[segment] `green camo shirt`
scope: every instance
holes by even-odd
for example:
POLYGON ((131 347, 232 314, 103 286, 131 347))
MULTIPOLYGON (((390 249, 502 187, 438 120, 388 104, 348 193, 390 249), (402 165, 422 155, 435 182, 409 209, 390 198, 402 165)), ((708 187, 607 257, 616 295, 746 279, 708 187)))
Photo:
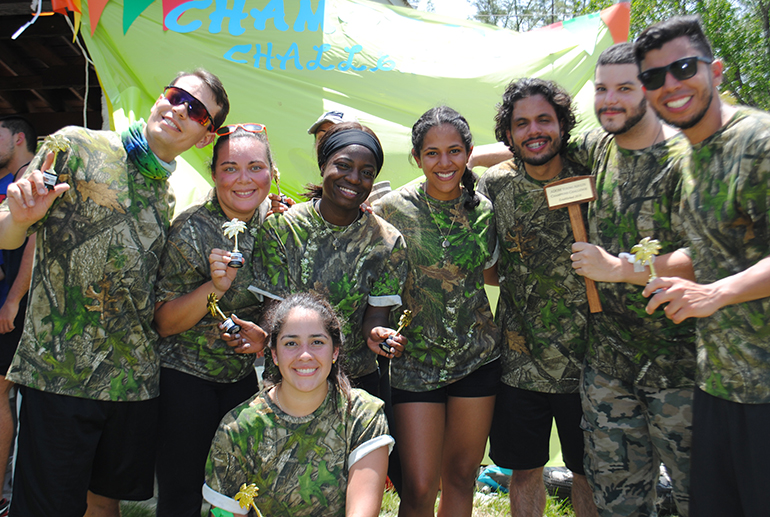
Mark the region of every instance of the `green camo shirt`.
POLYGON ((156 351, 157 335, 152 326, 154 307, 154 282, 174 203, 166 181, 148 179, 129 161, 118 133, 68 127, 48 137, 28 169, 28 174, 40 167, 47 152, 54 148, 64 148, 57 155, 54 167, 59 174, 59 182, 67 182, 71 188, 53 204, 46 217, 31 227, 29 232, 37 232, 36 254, 24 332, 7 377, 13 382, 51 393, 107 401, 134 401, 158 397, 159 359, 156 351))
POLYGON ((347 227, 338 227, 325 222, 314 206, 314 201, 295 205, 285 213, 269 216, 258 232, 255 244, 255 286, 265 291, 282 296, 290 292, 313 291, 327 297, 340 314, 343 325, 345 363, 346 371, 351 378, 359 378, 377 370, 376 354, 368 348, 363 335, 363 318, 367 305, 396 308, 401 305, 401 293, 406 278, 407 266, 404 238, 394 227, 380 217, 367 212, 347 227))
MULTIPOLYGON (((208 256, 213 248, 232 250, 235 242, 223 234, 222 224, 228 221, 212 189, 205 202, 191 206, 175 218, 169 231, 168 240, 162 256, 156 287, 157 302, 169 301, 194 290, 211 279, 208 256)), ((161 366, 211 381, 225 383, 235 382, 254 372, 254 355, 237 353, 220 338, 219 324, 221 320, 208 314, 190 329, 160 340, 161 366)), ((218 304, 221 310, 228 316, 234 311, 239 318, 258 322, 262 307, 247 287, 253 282, 252 253, 254 238, 251 232, 255 233, 270 207, 270 200, 265 200, 258 208, 244 232, 238 235, 238 247, 245 261, 244 266, 238 270, 235 279, 218 304)))
MULTIPOLYGON (((770 114, 741 107, 737 114, 724 126, 709 138, 693 146, 692 163, 685 176, 682 197, 682 218, 690 243, 696 277, 700 283, 710 283, 745 270, 770 254, 770 114)), ((698 350, 696 379, 699 387, 714 396, 742 403, 770 403, 770 297, 724 307, 711 316, 697 321, 698 350)))
POLYGON ((338 394, 335 408, 332 389, 322 404, 314 413, 305 417, 293 417, 283 412, 268 396, 267 389, 230 412, 222 421, 212 443, 206 467, 204 497, 215 506, 231 511, 243 512, 234 499, 242 484, 256 484, 260 492, 255 502, 263 515, 273 517, 344 516, 349 469, 363 453, 392 443, 383 409, 383 402, 361 390, 351 389, 351 409, 347 412, 347 400, 338 394))
MULTIPOLYGON (((674 231, 678 220, 677 189, 681 176, 679 168, 689 150, 689 143, 681 134, 643 150, 620 149, 612 135, 598 129, 571 139, 568 149, 570 158, 593 170, 596 177, 597 199, 588 207, 589 241, 614 255, 628 251, 644 237, 656 238, 662 244, 661 255, 682 248, 683 238, 674 231)), ((678 325, 666 317, 662 309, 649 316, 645 310, 648 300, 641 295, 643 287, 630 284, 597 282, 603 311, 591 315, 588 361, 592 366, 624 382, 656 388, 693 387, 695 372, 695 321, 690 319, 678 325)))
POLYGON ((515 158, 488 169, 480 180, 479 191, 490 199, 494 205, 500 253, 498 264, 500 296, 495 319, 502 331, 503 382, 512 387, 546 393, 576 393, 586 346, 587 299, 584 280, 574 272, 570 258, 571 246, 574 241, 567 209, 549 210, 543 189, 548 183, 574 176, 587 174, 585 170, 567 161, 558 176, 548 181, 538 181, 526 174, 523 163, 515 158))
POLYGON ((409 272, 404 293, 404 307, 413 312, 413 322, 402 332, 408 339, 405 354, 391 361, 391 385, 396 388, 416 392, 435 390, 462 378, 499 356, 499 335, 484 288, 483 270, 496 262, 496 239, 492 204, 481 195, 481 203, 470 213, 463 205, 469 197, 464 189, 461 198, 450 201, 440 201, 427 195, 422 187, 405 186, 383 197, 375 205, 375 211, 400 230, 407 242, 409 272), (440 245, 446 237, 450 244, 446 249, 440 245))

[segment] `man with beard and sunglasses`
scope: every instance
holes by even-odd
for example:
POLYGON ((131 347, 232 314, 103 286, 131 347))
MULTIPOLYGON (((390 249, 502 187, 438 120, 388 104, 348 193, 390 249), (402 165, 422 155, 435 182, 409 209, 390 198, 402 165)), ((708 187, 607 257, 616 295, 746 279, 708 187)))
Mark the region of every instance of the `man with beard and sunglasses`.
POLYGON ((0 207, 0 241, 3 247, 17 247, 28 234, 37 233, 35 260, 24 333, 6 378, 23 386, 17 461, 10 514, 16 516, 118 517, 120 499, 137 500, 152 498, 158 404, 159 364, 156 333, 152 326, 154 307, 154 280, 175 203, 167 179, 176 166, 175 158, 187 149, 208 145, 230 109, 226 91, 217 77, 203 69, 179 74, 153 105, 147 124, 139 120, 122 133, 67 127, 48 137, 21 180, 8 186, 8 198, 0 207), (55 177, 56 186, 46 187, 43 171, 55 177))
POLYGON ((575 124, 574 110, 570 95, 554 82, 527 78, 512 81, 507 87, 495 118, 497 139, 509 147, 515 157, 486 171, 479 182, 478 190, 494 203, 500 252, 497 268, 500 290, 496 321, 502 330, 503 382, 496 401, 490 440, 490 456, 499 467, 513 469, 510 485, 512 515, 542 516, 546 500, 542 469, 549 459, 550 431, 555 417, 565 463, 573 473, 572 503, 578 517, 597 515, 590 488, 583 474, 583 435, 580 425, 582 412, 578 389, 586 341, 587 298, 583 280, 571 267, 570 246, 574 240, 567 210, 549 210, 543 189, 548 183, 588 173, 581 167, 564 159, 565 145, 575 124))
POLYGON ((678 250, 685 244, 677 232, 676 188, 681 177, 680 169, 690 147, 683 135, 660 121, 652 109, 648 109, 631 43, 622 43, 609 48, 600 55, 595 71, 595 113, 602 127, 573 138, 568 145, 568 157, 591 169, 596 177, 597 199, 588 205, 589 243, 573 243, 572 262, 577 274, 596 280, 604 311, 590 315, 589 346, 581 384, 586 445, 585 470, 601 515, 647 516, 656 514, 657 485, 661 459, 668 469, 679 516, 688 516, 689 466, 693 392, 695 369, 694 323, 677 325, 658 313, 652 318, 642 311, 646 304, 641 287, 649 280, 650 268, 630 262, 629 250, 646 236, 660 241, 662 255, 654 263, 656 272, 693 278, 688 255, 678 250))
POLYGON ((692 145, 691 162, 683 171, 680 216, 689 242, 696 282, 678 278, 659 277, 645 288, 644 294, 652 297, 647 308, 650 313, 666 302, 665 315, 677 323, 696 317, 697 353, 696 386, 693 402, 693 435, 691 453, 691 493, 690 512, 692 516, 761 515, 768 513, 765 492, 766 469, 770 461, 767 431, 770 427, 770 341, 768 337, 770 303, 770 115, 750 108, 725 104, 717 92, 723 76, 723 64, 715 58, 697 17, 677 17, 647 28, 635 41, 635 54, 647 100, 663 120, 681 129, 692 145))

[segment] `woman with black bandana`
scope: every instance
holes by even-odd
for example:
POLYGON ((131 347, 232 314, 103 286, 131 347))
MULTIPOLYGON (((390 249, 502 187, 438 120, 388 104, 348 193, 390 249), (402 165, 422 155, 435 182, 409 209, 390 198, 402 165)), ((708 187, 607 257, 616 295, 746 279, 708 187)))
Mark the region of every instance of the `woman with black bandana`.
MULTIPOLYGON (((289 211, 269 216, 257 234, 254 249, 255 283, 251 290, 267 297, 282 297, 291 292, 314 291, 330 300, 340 314, 343 323, 345 367, 354 387, 359 387, 376 396, 380 396, 376 354, 367 346, 367 338, 374 327, 389 327, 389 312, 402 304, 400 294, 406 277, 407 269, 404 240, 399 231, 378 216, 361 210, 360 206, 367 198, 383 163, 383 152, 379 141, 372 131, 357 122, 336 124, 320 138, 318 144, 318 163, 323 181, 321 185, 310 185, 305 195, 310 201, 294 205, 289 211)), ((250 323, 234 320, 244 327, 240 334, 248 339, 250 323)), ((397 336, 396 343, 403 339, 397 336)))

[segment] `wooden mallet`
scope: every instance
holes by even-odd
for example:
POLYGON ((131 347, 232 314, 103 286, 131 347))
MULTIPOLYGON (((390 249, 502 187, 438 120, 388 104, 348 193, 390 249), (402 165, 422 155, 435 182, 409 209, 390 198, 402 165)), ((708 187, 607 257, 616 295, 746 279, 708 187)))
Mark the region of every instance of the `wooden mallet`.
MULTIPOLYGON (((576 242, 587 242, 587 235, 579 204, 588 202, 596 199, 595 178, 591 176, 577 176, 558 181, 545 186, 544 190, 549 209, 553 211, 567 206, 574 238, 576 242)), ((591 313, 603 312, 595 282, 584 276, 589 307, 591 313)))

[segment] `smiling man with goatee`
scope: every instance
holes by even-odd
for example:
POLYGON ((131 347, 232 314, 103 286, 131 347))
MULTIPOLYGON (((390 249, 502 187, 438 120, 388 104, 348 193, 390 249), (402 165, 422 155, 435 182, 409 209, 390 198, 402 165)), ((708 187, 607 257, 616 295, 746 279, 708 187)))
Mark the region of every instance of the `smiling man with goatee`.
POLYGON ((496 138, 508 146, 515 157, 488 170, 481 178, 478 191, 493 201, 500 252, 497 268, 500 290, 496 320, 502 331, 503 384, 497 397, 490 439, 490 456, 498 466, 511 469, 510 496, 513 515, 542 516, 546 499, 542 476, 544 465, 549 461, 549 438, 554 417, 558 427, 564 461, 574 475, 572 502, 578 517, 596 516, 596 509, 583 471, 583 435, 580 425, 582 412, 578 389, 586 342, 587 302, 585 284, 571 266, 570 251, 573 237, 567 209, 550 211, 542 187, 552 182, 589 173, 585 169, 564 159, 565 146, 575 122, 571 97, 565 90, 553 82, 527 78, 513 81, 507 87, 496 116, 496 138))

